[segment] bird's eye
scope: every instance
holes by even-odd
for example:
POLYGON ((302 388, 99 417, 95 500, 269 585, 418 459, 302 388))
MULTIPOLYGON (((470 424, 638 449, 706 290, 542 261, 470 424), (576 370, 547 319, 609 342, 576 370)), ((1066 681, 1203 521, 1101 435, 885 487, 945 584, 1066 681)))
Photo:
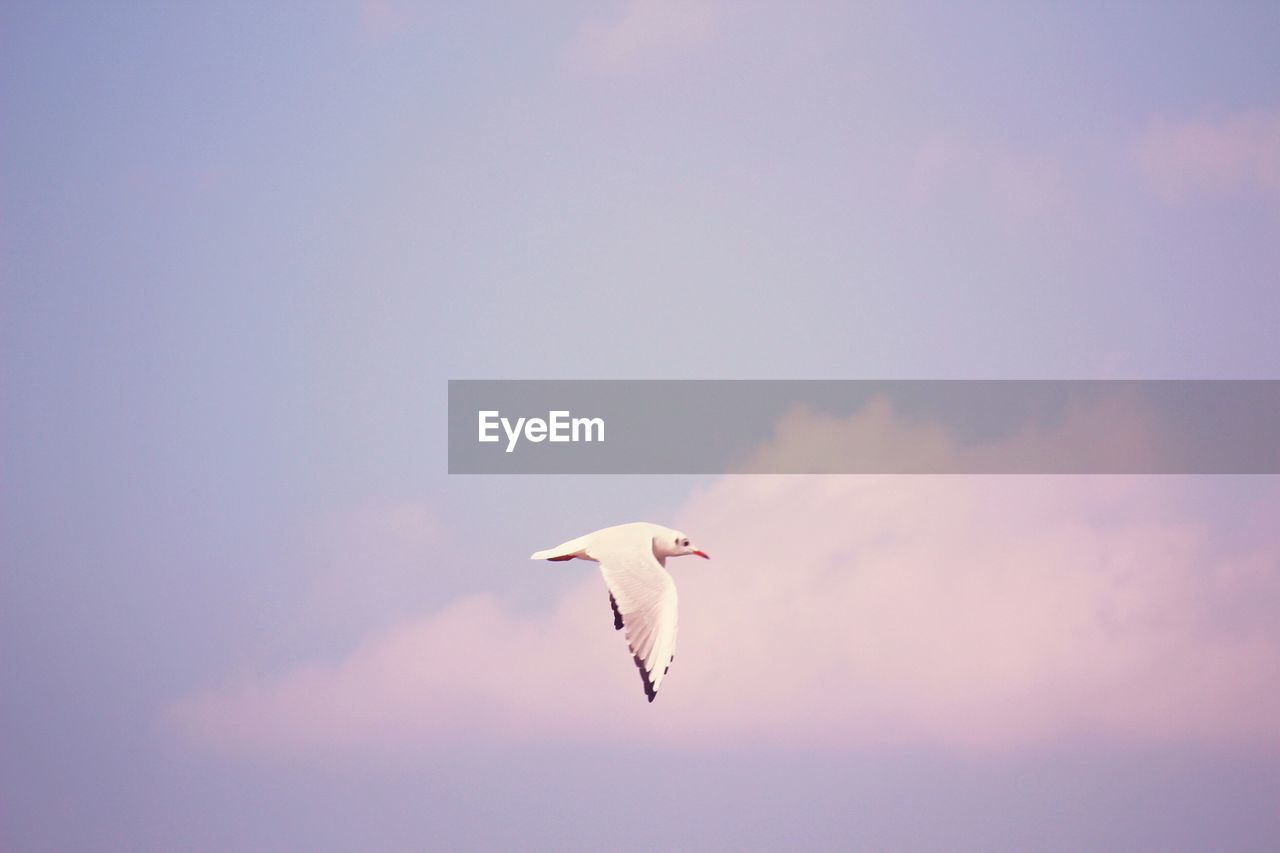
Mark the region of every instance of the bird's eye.
POLYGON ((686 548, 689 544, 689 540, 685 539, 682 544, 686 548))

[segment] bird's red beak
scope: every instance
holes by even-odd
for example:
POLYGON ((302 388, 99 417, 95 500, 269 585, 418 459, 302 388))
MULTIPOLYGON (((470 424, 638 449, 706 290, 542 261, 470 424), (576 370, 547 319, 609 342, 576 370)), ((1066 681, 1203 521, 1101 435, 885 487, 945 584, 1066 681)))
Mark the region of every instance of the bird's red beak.
POLYGON ((692 553, 704 559, 710 559, 708 555, 704 552, 700 550, 693 550, 692 553))

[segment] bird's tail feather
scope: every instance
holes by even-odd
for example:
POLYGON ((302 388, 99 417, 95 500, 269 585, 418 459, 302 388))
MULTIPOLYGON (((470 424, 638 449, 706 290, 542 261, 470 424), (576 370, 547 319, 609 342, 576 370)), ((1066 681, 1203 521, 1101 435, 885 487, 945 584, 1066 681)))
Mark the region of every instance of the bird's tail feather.
POLYGON ((530 559, 539 560, 563 561, 578 558, 585 558, 585 544, 582 537, 580 537, 549 549, 541 550, 533 553, 530 559))

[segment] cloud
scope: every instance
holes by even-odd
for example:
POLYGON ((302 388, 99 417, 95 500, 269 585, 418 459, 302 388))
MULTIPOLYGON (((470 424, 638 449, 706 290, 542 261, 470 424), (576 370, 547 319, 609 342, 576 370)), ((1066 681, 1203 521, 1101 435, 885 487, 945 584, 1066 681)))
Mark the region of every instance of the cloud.
POLYGON ((1218 121, 1154 122, 1133 145, 1133 157, 1138 167, 1155 191, 1167 201, 1179 201, 1198 194, 1224 195, 1243 192, 1280 193, 1280 115, 1253 112, 1218 121))
MULTIPOLYGON (((582 571, 582 580, 546 613, 516 614, 495 595, 470 596, 429 615, 374 633, 347 654, 280 673, 217 685, 173 703, 164 713, 167 724, 193 742, 218 750, 270 755, 352 750, 394 753, 429 750, 460 741, 541 740, 706 744, 764 740, 824 748, 930 742, 968 750, 1005 750, 1079 733, 1148 740, 1189 739, 1280 746, 1275 720, 1280 713, 1280 538, 1271 532, 1252 542, 1221 536, 1196 507, 1198 479, 1161 477, 740 476, 722 478, 689 498, 676 521, 714 555, 712 562, 673 561, 682 607, 680 647, 659 701, 648 706, 620 638, 614 634, 605 590, 593 568, 579 563, 530 566, 536 572, 582 571)), ((823 438, 790 428, 762 452, 787 454, 823 438)), ((1275 490, 1247 498, 1233 512, 1275 516, 1275 490)))
MULTIPOLYGON (((1175 470, 1197 458, 1178 446, 1178 428, 1151 414, 1150 404, 1119 389, 1107 395, 1068 401, 1055 422, 1043 426, 1031 419, 1002 437, 961 442, 952 431, 935 421, 906 419, 897 414, 889 397, 874 396, 856 413, 845 418, 801 407, 788 411, 776 424, 773 440, 752 452, 733 470, 744 473, 818 473, 838 471, 881 473, 999 474, 1036 473, 1142 473, 1175 470), (846 467, 833 469, 833 459, 846 467)), ((986 405, 999 408, 1003 402, 992 396, 986 405)))
MULTIPOLYGON (((1275 739, 1269 716, 1280 709, 1280 635, 1263 620, 1238 618, 1255 595, 1279 604, 1276 546, 1240 556, 1213 552, 1206 531, 1187 519, 1165 513, 1167 481, 1119 478, 780 477, 721 483, 690 506, 688 529, 709 530, 733 573, 737 605, 682 633, 682 643, 708 643, 712 660, 759 661, 760 698, 750 700, 750 685, 739 668, 712 681, 712 703, 760 702, 743 723, 748 730, 798 735, 802 726, 828 742, 939 741, 961 746, 1004 747, 1081 732, 1148 737, 1275 739)), ((692 578, 693 595, 706 580, 692 578)))
POLYGON ((712 34, 716 10, 711 0, 627 0, 619 14, 609 17, 596 17, 585 23, 571 47, 569 61, 572 66, 595 71, 616 72, 693 47, 704 42, 712 34))

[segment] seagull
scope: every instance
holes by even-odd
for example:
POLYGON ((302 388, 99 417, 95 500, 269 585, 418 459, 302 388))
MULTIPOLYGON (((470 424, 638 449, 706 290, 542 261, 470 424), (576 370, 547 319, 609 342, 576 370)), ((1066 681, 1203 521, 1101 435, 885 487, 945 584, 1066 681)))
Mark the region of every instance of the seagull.
POLYGON ((598 562, 609 592, 615 630, 626 628, 626 638, 635 663, 640 673, 648 701, 652 703, 673 659, 677 630, 677 592, 673 579, 664 567, 667 557, 691 555, 709 559, 707 554, 693 545, 687 535, 679 531, 648 522, 634 522, 605 528, 530 555, 533 560, 565 561, 579 559, 598 562))

